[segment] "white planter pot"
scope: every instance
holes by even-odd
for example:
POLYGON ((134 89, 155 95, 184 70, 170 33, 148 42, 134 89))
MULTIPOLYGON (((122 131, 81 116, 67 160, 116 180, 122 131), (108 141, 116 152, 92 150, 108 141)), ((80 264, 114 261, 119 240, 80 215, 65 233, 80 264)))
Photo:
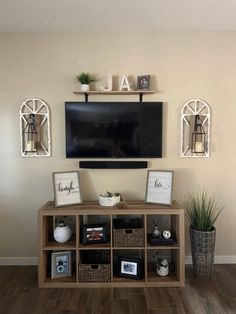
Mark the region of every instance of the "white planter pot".
POLYGON ((103 196, 99 196, 99 202, 100 206, 114 206, 120 202, 120 195, 118 196, 107 197, 103 196))
POLYGON ((164 277, 169 275, 169 265, 166 259, 161 260, 163 261, 158 261, 156 268, 156 272, 158 276, 164 277))
POLYGON ((89 91, 89 85, 87 84, 81 84, 81 90, 82 92, 86 92, 89 91))
POLYGON ((72 233, 72 232, 71 228, 63 223, 59 223, 57 227, 54 230, 54 239, 59 243, 64 243, 70 240, 72 233))

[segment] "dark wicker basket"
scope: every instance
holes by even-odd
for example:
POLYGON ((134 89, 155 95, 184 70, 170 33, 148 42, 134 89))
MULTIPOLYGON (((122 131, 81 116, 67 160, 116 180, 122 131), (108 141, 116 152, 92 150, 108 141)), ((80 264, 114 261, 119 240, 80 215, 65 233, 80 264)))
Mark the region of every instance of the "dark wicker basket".
POLYGON ((110 264, 79 264, 79 281, 82 282, 98 282, 96 281, 103 282, 110 282, 111 280, 111 275, 110 264))
POLYGON ((144 239, 145 239, 144 230, 143 228, 135 228, 131 229, 113 229, 114 246, 117 247, 143 247, 145 242, 144 239))
POLYGON ((211 231, 207 232, 203 231, 199 231, 190 227, 190 234, 191 246, 193 266, 193 270, 194 276, 200 279, 208 279, 212 277, 214 264, 215 239, 215 228, 211 231))
POLYGON ((137 217, 138 218, 125 218, 127 219, 118 218, 114 219, 113 222, 114 226, 113 231, 113 236, 114 246, 117 247, 143 247, 145 242, 145 236, 144 231, 143 224, 141 219, 137 217))
POLYGON ((82 282, 110 282, 111 280, 110 254, 110 252, 106 250, 87 250, 80 252, 79 273, 79 281, 82 282))

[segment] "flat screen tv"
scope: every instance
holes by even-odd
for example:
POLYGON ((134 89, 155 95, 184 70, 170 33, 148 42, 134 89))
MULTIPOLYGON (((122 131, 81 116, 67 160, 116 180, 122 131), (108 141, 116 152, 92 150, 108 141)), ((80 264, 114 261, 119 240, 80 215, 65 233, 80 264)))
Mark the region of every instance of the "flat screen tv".
POLYGON ((162 102, 65 102, 65 109, 66 139, 66 158, 158 158, 162 157, 162 102))

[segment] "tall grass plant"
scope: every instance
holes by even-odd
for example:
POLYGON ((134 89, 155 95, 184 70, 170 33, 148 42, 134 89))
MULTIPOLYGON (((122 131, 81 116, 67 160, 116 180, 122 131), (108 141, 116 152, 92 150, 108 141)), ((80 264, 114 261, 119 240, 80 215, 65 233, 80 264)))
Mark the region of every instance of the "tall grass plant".
POLYGON ((189 193, 186 198, 185 205, 186 211, 186 215, 189 221, 191 227, 197 230, 202 231, 210 231, 214 229, 214 224, 217 219, 223 208, 219 208, 218 204, 216 200, 215 196, 209 196, 207 190, 204 188, 203 190, 197 193, 189 193))

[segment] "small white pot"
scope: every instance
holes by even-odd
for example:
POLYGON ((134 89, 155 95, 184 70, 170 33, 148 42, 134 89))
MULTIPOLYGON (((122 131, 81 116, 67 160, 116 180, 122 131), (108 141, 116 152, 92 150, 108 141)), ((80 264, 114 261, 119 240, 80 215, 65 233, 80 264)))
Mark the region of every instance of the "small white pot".
POLYGON ((64 243, 70 240, 72 233, 72 232, 71 228, 63 223, 59 223, 57 227, 54 230, 54 239, 59 243, 64 243))
POLYGON ((86 92, 89 91, 89 85, 87 84, 81 84, 81 90, 82 92, 86 92))
POLYGON ((156 272, 158 276, 164 277, 169 275, 169 265, 166 259, 163 259, 163 260, 157 263, 156 268, 156 272))
POLYGON ((107 197, 103 196, 100 195, 99 198, 99 202, 100 206, 114 206, 120 202, 120 195, 118 196, 107 197))

